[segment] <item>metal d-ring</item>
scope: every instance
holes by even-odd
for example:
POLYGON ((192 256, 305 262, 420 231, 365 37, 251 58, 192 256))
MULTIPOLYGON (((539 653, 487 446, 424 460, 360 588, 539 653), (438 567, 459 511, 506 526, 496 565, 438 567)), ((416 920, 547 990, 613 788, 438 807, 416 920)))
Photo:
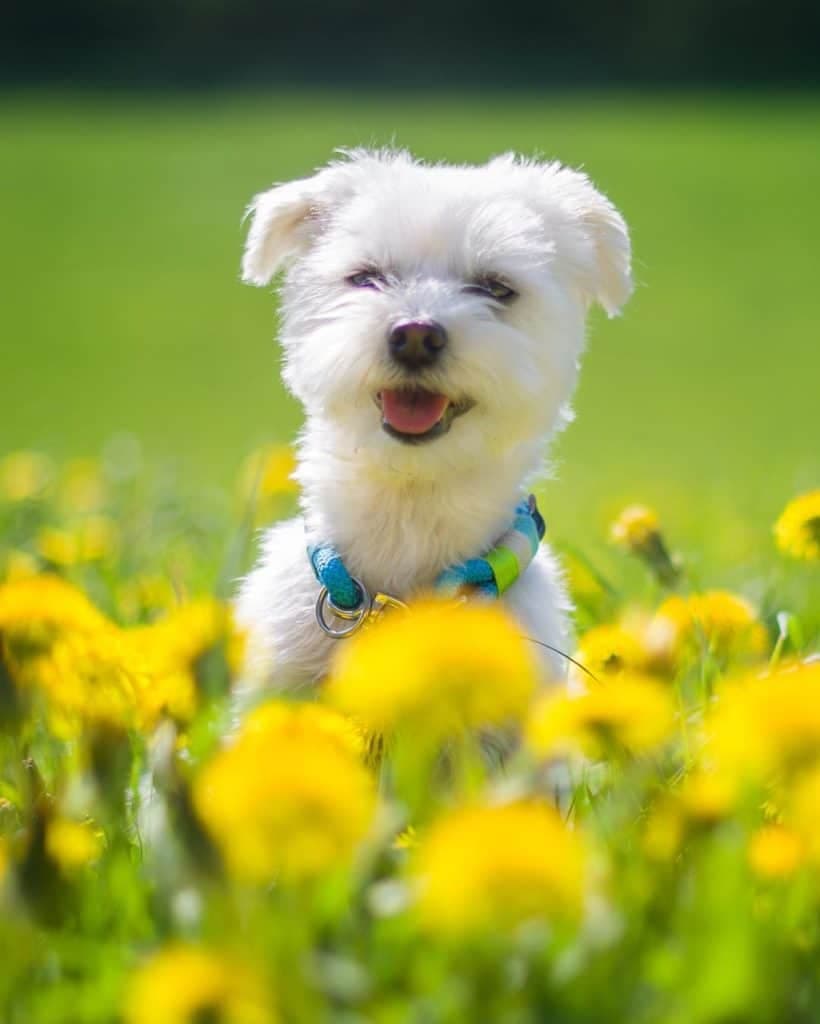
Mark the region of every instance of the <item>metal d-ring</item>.
POLYGON ((351 577, 354 584, 358 587, 361 594, 361 602, 357 608, 351 609, 345 609, 338 606, 332 601, 327 587, 322 587, 316 602, 315 609, 316 621, 325 634, 334 639, 343 639, 358 631, 370 615, 372 603, 370 596, 362 581, 355 577, 351 577), (332 626, 326 619, 325 614, 326 609, 330 611, 333 616, 345 620, 351 624, 340 628, 332 626))

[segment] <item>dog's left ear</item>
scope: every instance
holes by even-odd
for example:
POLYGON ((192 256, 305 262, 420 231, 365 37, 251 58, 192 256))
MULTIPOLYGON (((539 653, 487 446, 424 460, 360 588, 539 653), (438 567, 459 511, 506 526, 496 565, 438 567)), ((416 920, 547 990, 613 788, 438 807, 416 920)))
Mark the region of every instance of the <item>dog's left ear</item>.
POLYGON ((332 207, 346 190, 345 167, 332 165, 310 177, 279 185, 255 196, 246 212, 251 221, 242 263, 242 278, 244 282, 260 286, 267 285, 279 269, 306 249, 319 232, 323 221, 332 207))
POLYGON ((631 270, 631 245, 628 229, 622 216, 609 199, 597 190, 585 174, 557 164, 550 164, 543 168, 549 189, 573 223, 579 227, 586 244, 577 252, 575 269, 577 282, 590 300, 599 303, 610 317, 617 315, 632 293, 633 281, 631 270))
POLYGON ((598 302, 610 316, 616 315, 630 296, 633 288, 631 269, 631 248, 629 234, 625 221, 613 204, 595 187, 586 175, 556 162, 542 163, 507 154, 493 160, 490 164, 506 174, 519 176, 531 200, 542 216, 545 229, 556 246, 561 265, 587 300, 598 302))

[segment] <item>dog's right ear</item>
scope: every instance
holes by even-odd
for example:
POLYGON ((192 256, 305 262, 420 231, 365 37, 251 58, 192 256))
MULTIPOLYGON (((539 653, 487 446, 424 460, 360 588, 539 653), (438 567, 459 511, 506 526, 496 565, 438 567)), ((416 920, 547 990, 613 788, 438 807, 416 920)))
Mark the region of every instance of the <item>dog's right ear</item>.
POLYGON ((266 285, 283 265, 301 253, 318 233, 331 206, 338 202, 346 188, 345 167, 334 165, 320 171, 311 177, 276 186, 255 196, 246 213, 252 219, 242 260, 242 278, 244 282, 260 286, 266 285))

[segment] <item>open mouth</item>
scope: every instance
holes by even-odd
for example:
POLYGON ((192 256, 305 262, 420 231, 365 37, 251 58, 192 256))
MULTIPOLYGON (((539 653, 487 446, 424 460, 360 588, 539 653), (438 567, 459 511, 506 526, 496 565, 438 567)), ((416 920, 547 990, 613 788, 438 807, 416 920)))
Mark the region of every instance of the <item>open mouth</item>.
POLYGON ((401 389, 384 389, 375 396, 376 403, 382 412, 382 427, 391 436, 405 443, 416 444, 426 442, 442 435, 449 430, 454 418, 472 407, 472 402, 453 402, 444 395, 417 388, 401 389))

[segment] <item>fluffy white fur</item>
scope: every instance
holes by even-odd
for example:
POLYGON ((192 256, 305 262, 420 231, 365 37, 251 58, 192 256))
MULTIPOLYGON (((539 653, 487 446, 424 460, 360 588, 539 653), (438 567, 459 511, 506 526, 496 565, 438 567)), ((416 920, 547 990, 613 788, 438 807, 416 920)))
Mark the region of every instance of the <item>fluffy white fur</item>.
MULTIPOLYGON (((505 154, 482 166, 425 165, 404 152, 356 150, 307 179, 279 185, 255 198, 243 267, 245 281, 264 286, 284 268, 281 308, 284 381, 305 408, 306 424, 297 449, 302 516, 269 529, 260 562, 241 585, 237 616, 250 635, 250 673, 279 688, 311 685, 324 675, 335 642, 323 636, 313 617, 318 588, 306 555, 307 538, 335 543, 350 571, 372 591, 383 590, 405 599, 429 587, 443 568, 486 551, 506 528, 529 477, 540 471, 548 439, 566 420, 584 343, 586 313, 594 300, 613 316, 631 293, 630 244, 623 218, 586 176, 556 163, 540 163, 505 154), (374 395, 409 382, 407 372, 390 359, 386 338, 396 321, 430 318, 444 325, 450 338, 442 359, 412 382, 474 407, 454 420, 448 433, 425 444, 407 445, 384 433, 374 395), (508 305, 464 289, 472 282, 490 277, 504 279, 519 295, 508 305), (353 287, 346 278, 364 269, 378 269, 388 280, 380 289, 353 287)), ((528 636, 567 650, 569 605, 555 558, 545 543, 534 562, 503 598, 528 636)), ((564 675, 563 659, 546 654, 552 677, 564 675)))

